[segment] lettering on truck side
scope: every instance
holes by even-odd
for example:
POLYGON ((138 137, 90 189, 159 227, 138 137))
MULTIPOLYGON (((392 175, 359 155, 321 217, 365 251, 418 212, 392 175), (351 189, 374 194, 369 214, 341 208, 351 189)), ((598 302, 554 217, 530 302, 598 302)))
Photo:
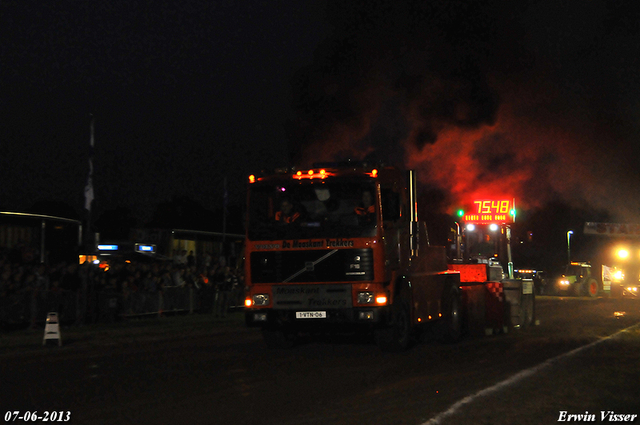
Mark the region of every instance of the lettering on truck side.
MULTIPOLYGON (((320 241, 307 240, 303 241, 297 240, 290 241, 284 240, 282 243, 282 248, 292 248, 296 249, 305 248, 325 248, 323 247, 333 248, 354 247, 354 240, 344 239, 339 238, 337 239, 328 239, 320 241)), ((274 245, 258 245, 257 247, 261 249, 272 248, 280 248, 279 243, 274 245)))
POLYGON ((334 240, 326 239, 327 247, 335 248, 342 247, 352 247, 355 245, 354 244, 353 240, 346 240, 340 239, 334 240))
POLYGON ((256 249, 280 249, 280 244, 257 244, 256 247, 256 249))

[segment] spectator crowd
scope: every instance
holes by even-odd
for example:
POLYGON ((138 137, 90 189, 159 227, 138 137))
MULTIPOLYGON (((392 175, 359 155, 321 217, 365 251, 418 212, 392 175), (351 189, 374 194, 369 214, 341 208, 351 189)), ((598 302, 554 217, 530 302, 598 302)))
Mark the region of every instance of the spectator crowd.
MULTIPOLYGON (((243 306, 244 280, 241 268, 233 268, 226 264, 224 258, 216 259, 209 253, 198 259, 184 251, 174 253, 173 260, 123 261, 114 260, 98 265, 87 262, 81 264, 64 262, 50 265, 19 262, 8 252, 0 252, 0 321, 13 322, 43 320, 44 311, 63 311, 68 317, 73 315, 75 321, 89 323, 99 321, 107 308, 119 316, 153 313, 178 309, 179 301, 188 293, 191 311, 211 312, 215 317, 225 317, 232 306, 243 306)), ((184 309, 184 302, 180 308, 184 309)))

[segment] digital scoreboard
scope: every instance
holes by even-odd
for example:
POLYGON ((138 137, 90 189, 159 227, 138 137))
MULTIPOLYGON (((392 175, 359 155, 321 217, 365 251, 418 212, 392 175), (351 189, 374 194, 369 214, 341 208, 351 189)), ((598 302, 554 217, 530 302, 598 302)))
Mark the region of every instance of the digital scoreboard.
POLYGON ((515 198, 513 199, 482 199, 473 201, 473 205, 468 212, 464 213, 463 217, 463 221, 469 224, 506 224, 515 222, 515 198))

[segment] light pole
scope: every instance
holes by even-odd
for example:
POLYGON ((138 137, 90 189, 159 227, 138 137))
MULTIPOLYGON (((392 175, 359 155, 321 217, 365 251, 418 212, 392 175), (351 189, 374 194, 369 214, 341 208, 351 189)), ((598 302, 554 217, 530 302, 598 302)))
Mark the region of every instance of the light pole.
POLYGON ((571 264, 571 260, 570 243, 570 238, 573 233, 573 231, 569 230, 567 233, 567 248, 568 260, 568 264, 571 264))

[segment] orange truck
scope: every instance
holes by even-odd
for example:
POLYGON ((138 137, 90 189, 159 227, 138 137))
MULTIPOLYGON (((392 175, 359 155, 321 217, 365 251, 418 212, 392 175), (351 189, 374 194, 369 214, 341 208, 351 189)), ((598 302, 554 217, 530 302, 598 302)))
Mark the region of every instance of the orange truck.
POLYGON ((283 169, 262 175, 249 177, 245 269, 246 294, 245 315, 247 325, 261 328, 265 342, 271 347, 291 347, 301 333, 341 331, 371 332, 382 351, 396 351, 406 349, 420 332, 428 329, 443 340, 455 341, 469 328, 503 329, 504 298, 502 288, 502 269, 490 264, 449 264, 444 246, 430 246, 425 222, 418 222, 415 173, 381 165, 349 162, 341 164, 314 164, 313 168, 303 170, 283 169))

